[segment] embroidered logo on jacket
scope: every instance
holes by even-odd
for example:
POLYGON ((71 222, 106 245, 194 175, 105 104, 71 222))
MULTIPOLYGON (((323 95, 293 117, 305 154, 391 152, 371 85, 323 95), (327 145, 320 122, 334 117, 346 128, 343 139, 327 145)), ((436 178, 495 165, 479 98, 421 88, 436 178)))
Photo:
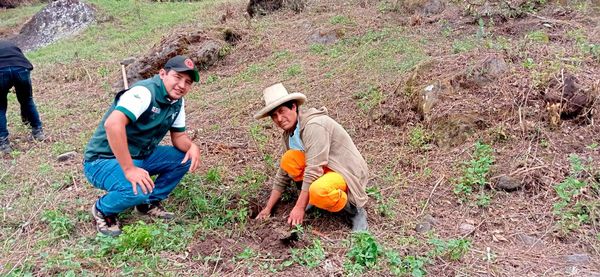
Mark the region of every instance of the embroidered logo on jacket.
POLYGON ((161 109, 157 107, 154 107, 154 105, 151 109, 151 111, 154 113, 158 113, 156 114, 160 113, 161 109))

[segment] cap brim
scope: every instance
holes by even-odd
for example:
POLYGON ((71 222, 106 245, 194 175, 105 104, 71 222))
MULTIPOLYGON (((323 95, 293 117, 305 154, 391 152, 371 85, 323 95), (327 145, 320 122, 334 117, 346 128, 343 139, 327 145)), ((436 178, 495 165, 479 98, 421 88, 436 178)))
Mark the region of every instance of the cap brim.
POLYGON ((276 108, 282 104, 292 100, 296 100, 298 106, 304 104, 306 100, 306 96, 304 94, 300 93, 291 93, 284 97, 278 99, 262 109, 256 113, 253 117, 256 119, 261 119, 268 116, 269 113, 276 108))
POLYGON ((197 82, 199 82, 199 73, 197 68, 192 69, 186 68, 171 68, 171 69, 176 71, 177 72, 184 72, 189 73, 190 77, 192 77, 192 81, 197 82))

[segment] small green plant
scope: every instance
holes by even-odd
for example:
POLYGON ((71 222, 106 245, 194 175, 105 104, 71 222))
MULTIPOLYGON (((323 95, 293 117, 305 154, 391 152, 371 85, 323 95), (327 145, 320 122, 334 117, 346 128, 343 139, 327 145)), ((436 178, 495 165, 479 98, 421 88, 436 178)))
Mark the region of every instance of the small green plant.
POLYGON ((250 126, 250 135, 252 139, 256 142, 259 148, 260 149, 264 149, 264 147, 267 141, 268 141, 268 137, 263 133, 263 127, 260 125, 255 123, 250 126))
POLYGON ((598 149, 599 145, 599 144, 595 142, 591 144, 586 146, 587 149, 594 150, 598 149))
POLYGON ((477 48, 477 45, 474 39, 465 39, 463 40, 455 40, 452 45, 452 50, 454 54, 462 53, 471 51, 473 49, 477 48))
POLYGON ((373 186, 366 189, 367 195, 375 199, 377 203, 375 209, 377 213, 384 217, 393 217, 395 214, 393 207, 393 206, 395 199, 391 199, 387 201, 384 199, 381 193, 377 187, 373 186))
POLYGON ((222 181, 221 171, 220 168, 216 167, 214 167, 209 169, 208 169, 205 176, 205 180, 209 183, 214 184, 220 184, 222 181))
POLYGON ((408 135, 409 137, 409 145, 414 148, 416 149, 423 150, 427 150, 431 148, 431 143, 433 140, 433 135, 432 135, 425 130, 421 125, 417 125, 417 126, 411 128, 408 135))
POLYGON ((472 159, 466 163, 463 171, 463 175, 458 178, 455 182, 453 192, 458 196, 460 201, 464 202, 470 198, 475 190, 479 190, 480 194, 478 197, 477 205, 484 206, 489 205, 490 197, 485 195, 484 188, 488 183, 488 176, 490 168, 494 161, 493 150, 489 145, 476 141, 472 159))
POLYGON ((535 30, 537 31, 533 31, 527 34, 526 37, 529 41, 541 43, 548 43, 550 39, 549 38, 548 34, 544 31, 542 30, 535 30))
POLYGON ((50 226, 52 236, 55 238, 67 238, 73 231, 75 226, 72 220, 67 216, 63 212, 55 210, 48 210, 43 213, 42 217, 42 221, 46 223, 50 226))
POLYGON ((534 68, 536 64, 535 65, 535 61, 531 58, 526 58, 523 62, 522 64, 525 69, 530 69, 534 68))
POLYGON ((304 266, 311 268, 317 267, 325 258, 325 252, 323 248, 320 240, 314 239, 311 246, 301 249, 292 249, 292 260, 297 263, 304 266))
POLYGON ((363 272, 363 270, 372 268, 376 266, 379 257, 383 251, 373 236, 367 232, 357 232, 352 234, 351 242, 352 246, 346 257, 350 259, 344 265, 346 270, 351 273, 358 273, 363 272))
POLYGON ((353 23, 353 22, 349 17, 342 15, 336 15, 330 18, 330 23, 335 25, 339 24, 340 25, 348 25, 353 23))
POLYGON ((573 153, 569 158, 571 169, 571 174, 560 183, 553 187, 559 198, 559 201, 555 202, 553 206, 553 212, 559 219, 558 224, 561 231, 566 234, 584 224, 591 222, 593 218, 598 218, 600 215, 600 203, 597 199, 600 197, 599 193, 600 185, 593 175, 593 169, 587 164, 594 164, 591 159, 586 162, 573 153))
POLYGON ((358 93, 354 95, 354 98, 358 100, 358 106, 362 111, 367 112, 376 106, 383 100, 384 96, 378 87, 374 86, 369 86, 367 90, 358 93))
POLYGON ((302 66, 299 64, 294 64, 290 66, 289 66, 286 71, 286 75, 289 77, 293 77, 298 75, 302 73, 302 66))
POLYGON ((449 258, 451 260, 456 261, 461 259, 465 254, 469 252, 471 245, 471 241, 466 239, 451 239, 446 241, 438 238, 429 238, 428 242, 435 247, 429 254, 429 256, 434 257, 440 256, 449 258))
POLYGON ((208 75, 206 82, 207 85, 214 83, 217 81, 218 81, 219 77, 218 76, 214 74, 209 74, 211 75, 208 75))

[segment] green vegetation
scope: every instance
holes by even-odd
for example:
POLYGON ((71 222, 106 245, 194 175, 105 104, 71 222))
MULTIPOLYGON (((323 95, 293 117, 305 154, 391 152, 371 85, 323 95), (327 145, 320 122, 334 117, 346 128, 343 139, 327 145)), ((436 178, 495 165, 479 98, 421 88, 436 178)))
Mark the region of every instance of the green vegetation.
POLYGON ((350 251, 346 255, 349 260, 344 265, 347 272, 351 274, 358 274, 363 272, 364 270, 372 268, 377 264, 379 256, 383 255, 381 248, 373 236, 367 232, 357 232, 352 234, 351 245, 350 251))
POLYGON ((321 241, 317 239, 314 239, 312 244, 308 247, 300 249, 292 249, 292 261, 301 265, 309 268, 313 268, 319 266, 321 262, 325 259, 325 251, 322 246, 321 241))
POLYGON ((553 213, 558 219, 558 225, 562 233, 568 233, 578 228, 584 224, 587 224, 600 218, 600 195, 599 191, 600 187, 600 183, 595 179, 593 165, 593 160, 583 160, 578 156, 573 154, 568 157, 571 165, 571 173, 560 183, 553 188, 560 199, 553 204, 553 213))
POLYGON ((67 238, 73 231, 75 227, 74 224, 70 218, 62 212, 57 210, 50 210, 44 212, 42 216, 42 221, 48 224, 50 228, 50 233, 52 238, 67 238))
POLYGON ((354 98, 358 100, 358 106, 362 111, 367 113, 372 109, 376 107, 384 98, 383 94, 378 87, 373 86, 369 86, 366 91, 362 91, 356 94, 355 94, 354 98))
POLYGON ((490 146, 478 141, 476 141, 474 148, 475 148, 471 160, 464 164, 463 175, 458 178, 454 181, 454 192, 459 198, 460 202, 465 202, 471 199, 474 192, 478 192, 476 201, 478 206, 486 207, 490 204, 491 198, 485 191, 485 187, 489 182, 488 175, 490 168, 494 161, 493 150, 490 146))
POLYGON ((409 137, 409 145, 414 148, 418 150, 427 150, 431 148, 434 136, 427 131, 423 126, 419 124, 411 128, 408 135, 409 137))

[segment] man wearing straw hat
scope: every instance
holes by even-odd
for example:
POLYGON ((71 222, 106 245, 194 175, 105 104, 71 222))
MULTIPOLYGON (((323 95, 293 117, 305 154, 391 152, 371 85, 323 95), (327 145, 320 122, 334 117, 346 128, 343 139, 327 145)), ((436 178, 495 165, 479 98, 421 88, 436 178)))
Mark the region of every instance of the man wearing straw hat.
POLYGON ((364 208, 368 198, 365 189, 368 179, 368 167, 349 135, 341 125, 329 117, 325 107, 299 110, 299 108, 306 100, 306 96, 300 93, 289 93, 282 84, 278 83, 267 88, 263 92, 265 107, 254 115, 255 120, 269 116, 278 127, 283 130, 283 143, 284 153, 280 161, 280 167, 275 177, 272 192, 265 207, 256 218, 265 219, 271 215, 273 207, 281 197, 283 191, 292 181, 301 183, 301 190, 295 205, 288 218, 288 223, 292 225, 302 224, 306 210, 313 206, 331 212, 346 212, 351 220, 353 231, 364 231, 368 228, 366 212, 364 208))

